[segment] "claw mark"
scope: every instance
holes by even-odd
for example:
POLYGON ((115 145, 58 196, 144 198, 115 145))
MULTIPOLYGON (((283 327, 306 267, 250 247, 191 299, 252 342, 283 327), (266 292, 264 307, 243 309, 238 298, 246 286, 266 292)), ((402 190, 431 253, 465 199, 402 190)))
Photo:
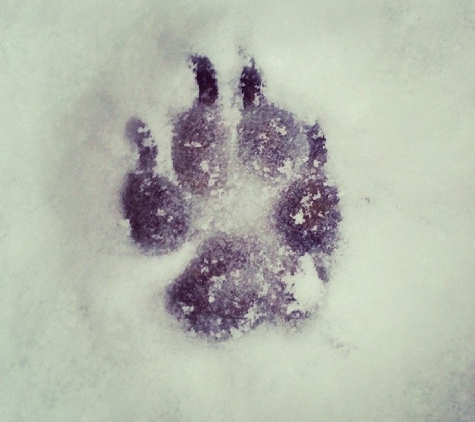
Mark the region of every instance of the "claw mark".
POLYGON ((135 118, 131 118, 126 125, 126 135, 130 141, 137 145, 139 153, 138 171, 149 172, 153 171, 153 170, 156 165, 156 159, 158 151, 155 141, 152 137, 149 129, 145 123, 140 120, 135 118))
POLYGON ((320 166, 325 164, 327 160, 326 139, 318 123, 316 123, 311 127, 307 127, 307 137, 309 144, 309 162, 311 166, 316 167, 320 166))
POLYGON ((216 73, 210 61, 207 57, 196 56, 192 56, 191 60, 194 66, 194 70, 199 90, 198 102, 207 106, 210 106, 214 104, 218 98, 218 86, 216 77, 216 73))
POLYGON ((243 105, 245 109, 250 108, 254 106, 259 106, 261 102, 265 100, 261 92, 262 84, 262 80, 260 75, 255 66, 254 60, 252 60, 252 67, 244 67, 241 75, 239 87, 240 87, 243 97, 243 105))

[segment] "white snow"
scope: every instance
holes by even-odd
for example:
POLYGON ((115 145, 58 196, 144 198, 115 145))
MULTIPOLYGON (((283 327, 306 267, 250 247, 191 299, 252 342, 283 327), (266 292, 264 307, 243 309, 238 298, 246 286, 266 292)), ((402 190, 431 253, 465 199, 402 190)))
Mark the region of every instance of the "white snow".
POLYGON ((292 217, 297 225, 303 224, 305 220, 304 221, 304 217, 302 209, 300 209, 299 212, 292 216, 292 217))
POLYGON ((117 2, 109 0, 15 2, 6 0, 0 6, 1 203, 0 208, 0 421, 124 421, 249 422, 266 421, 411 422, 415 421, 468 422, 475 420, 475 228, 474 215, 475 145, 472 126, 475 119, 475 13, 470 0, 353 2, 347 0, 303 2, 180 0, 117 2), (118 199, 122 181, 134 160, 123 130, 131 115, 146 121, 159 146, 159 165, 170 178, 171 117, 188 109, 196 94, 193 74, 185 61, 189 53, 206 54, 215 65, 225 108, 240 103, 235 91, 244 61, 239 52, 253 56, 265 79, 267 97, 311 124, 318 118, 328 141, 328 172, 341 193, 343 238, 318 315, 294 330, 264 325, 241 337, 215 346, 186 336, 164 309, 164 288, 184 270, 198 245, 189 243, 180 251, 164 257, 141 256, 123 230, 118 199))

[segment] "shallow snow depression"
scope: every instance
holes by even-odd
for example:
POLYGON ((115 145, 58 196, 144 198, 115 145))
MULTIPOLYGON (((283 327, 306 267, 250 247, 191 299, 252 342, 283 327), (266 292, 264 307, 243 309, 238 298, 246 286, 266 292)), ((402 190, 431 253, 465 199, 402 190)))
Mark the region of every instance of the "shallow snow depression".
MULTIPOLYGON (((106 1, 64 6, 51 1, 41 4, 3 5, 0 39, 2 125, 2 204, 0 210, 2 249, 0 357, 0 420, 233 421, 335 420, 340 421, 474 421, 474 263, 473 182, 474 58, 468 53, 475 40, 473 11, 469 2, 411 3, 386 2, 380 6, 361 8, 350 3, 279 5, 261 2, 237 6, 201 1, 195 4, 138 2, 122 7, 106 1), (141 254, 128 238, 127 228, 122 226, 119 193, 125 176, 134 162, 134 152, 124 136, 124 125, 134 115, 146 121, 159 145, 158 170, 172 178, 170 118, 187 109, 196 94, 193 76, 185 62, 189 53, 206 54, 216 66, 228 121, 239 121, 233 108, 242 62, 239 49, 254 57, 265 76, 267 98, 309 123, 318 119, 327 136, 329 176, 339 189, 342 216, 341 240, 325 296, 317 315, 294 330, 264 325, 242 337, 215 345, 188 337, 165 311, 163 293, 167 284, 182 273, 198 245, 192 242, 172 255, 157 257, 141 254)), ((300 296, 308 297, 304 284, 300 296)))

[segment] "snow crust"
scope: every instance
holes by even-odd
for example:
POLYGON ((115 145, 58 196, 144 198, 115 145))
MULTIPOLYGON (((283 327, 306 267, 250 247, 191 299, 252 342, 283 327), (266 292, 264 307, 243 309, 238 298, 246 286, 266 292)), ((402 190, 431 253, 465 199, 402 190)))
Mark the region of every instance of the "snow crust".
POLYGON ((140 1, 120 3, 108 0, 75 2, 3 2, 0 8, 1 203, 0 208, 0 421, 9 421, 245 421, 475 421, 475 304, 474 216, 475 144, 473 139, 475 68, 475 15, 471 2, 389 1, 361 4, 345 1, 279 3, 267 1, 222 2, 140 1), (148 123, 159 145, 158 170, 173 180, 170 156, 171 118, 188 109, 196 94, 193 76, 185 61, 190 53, 206 54, 215 65, 227 121, 237 123, 239 98, 235 95, 244 54, 252 55, 264 74, 267 98, 311 124, 317 118, 327 137, 328 171, 341 196, 341 241, 329 285, 322 297, 300 284, 299 297, 321 301, 319 313, 297 329, 263 326, 245 336, 215 346, 186 336, 162 305, 165 287, 182 272, 198 245, 192 243, 166 257, 141 255, 130 240, 120 212, 119 193, 125 175, 134 166, 134 151, 124 137, 124 126, 132 115, 148 123))

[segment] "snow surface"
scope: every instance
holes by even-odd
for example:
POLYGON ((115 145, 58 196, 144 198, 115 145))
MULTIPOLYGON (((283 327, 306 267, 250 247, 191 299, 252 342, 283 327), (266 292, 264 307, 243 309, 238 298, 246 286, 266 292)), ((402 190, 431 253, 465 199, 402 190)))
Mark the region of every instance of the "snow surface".
POLYGON ((354 2, 338 0, 289 2, 255 1, 137 1, 86 0, 79 2, 2 0, 0 7, 1 204, 0 209, 0 421, 163 421, 168 422, 411 421, 475 421, 475 229, 474 216, 475 144, 472 125, 475 120, 475 10, 470 0, 354 2), (163 308, 163 288, 183 270, 196 245, 162 258, 140 255, 130 242, 120 216, 118 194, 123 178, 133 162, 133 152, 123 136, 124 124, 134 115, 148 123, 160 146, 159 168, 170 178, 171 117, 187 108, 196 94, 193 76, 185 61, 189 53, 206 54, 215 65, 230 121, 238 101, 235 92, 243 63, 240 51, 254 56, 266 79, 268 98, 310 123, 318 118, 328 138, 330 176, 340 189, 343 239, 320 313, 294 332, 264 325, 247 335, 215 346, 186 336, 163 308))

